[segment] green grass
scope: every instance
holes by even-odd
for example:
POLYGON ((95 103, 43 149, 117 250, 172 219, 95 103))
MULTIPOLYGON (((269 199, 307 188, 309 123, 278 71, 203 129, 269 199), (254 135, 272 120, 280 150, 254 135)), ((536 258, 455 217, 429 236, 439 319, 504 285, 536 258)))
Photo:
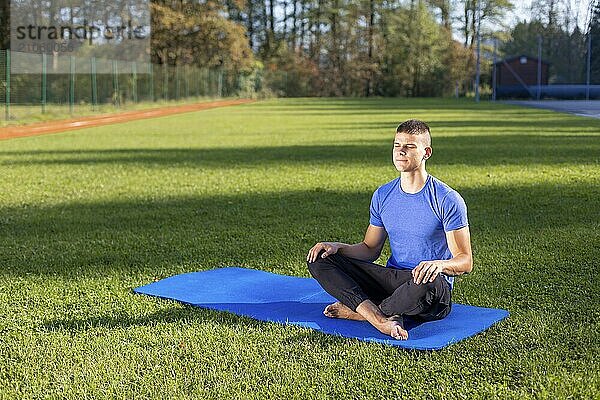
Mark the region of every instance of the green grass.
POLYGON ((344 398, 600 398, 600 233, 600 120, 516 107, 441 100, 359 100, 297 99, 270 101, 116 125, 0 142, 0 398, 344 398), (432 124, 434 152, 428 170, 461 192, 468 205, 475 259, 474 273, 458 279, 453 296, 456 302, 508 309, 512 316, 484 333, 436 352, 409 351, 326 335, 298 327, 286 327, 133 294, 130 289, 173 274, 233 265, 308 277, 304 259, 307 249, 318 240, 360 241, 368 222, 368 206, 373 189, 397 176, 391 162, 391 142, 396 124, 410 117, 422 118, 432 124))

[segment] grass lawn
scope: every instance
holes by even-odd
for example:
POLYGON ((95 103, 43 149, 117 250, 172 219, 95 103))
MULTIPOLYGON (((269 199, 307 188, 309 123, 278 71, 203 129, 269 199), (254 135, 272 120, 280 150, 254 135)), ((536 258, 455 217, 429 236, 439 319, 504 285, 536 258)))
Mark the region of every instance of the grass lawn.
POLYGON ((600 398, 600 120, 496 104, 440 100, 375 99, 369 100, 293 99, 265 101, 253 104, 0 142, 0 398, 322 398, 600 398), (455 302, 508 309, 512 316, 484 333, 436 352, 409 351, 325 335, 299 327, 287 327, 132 294, 131 288, 178 273, 235 265, 292 275, 309 276, 304 262, 307 249, 319 240, 360 241, 368 222, 368 206, 373 189, 397 176, 391 161, 391 146, 395 125, 411 116, 427 120, 432 127, 434 153, 428 164, 429 172, 457 189, 467 201, 475 259, 474 272, 457 280, 453 294, 455 302))

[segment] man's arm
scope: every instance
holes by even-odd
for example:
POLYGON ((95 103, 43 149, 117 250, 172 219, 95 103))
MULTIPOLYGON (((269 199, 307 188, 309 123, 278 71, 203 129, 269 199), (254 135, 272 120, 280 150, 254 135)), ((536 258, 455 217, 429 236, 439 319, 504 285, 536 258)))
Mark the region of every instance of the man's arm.
POLYGON ((321 257, 324 258, 330 255, 338 252, 343 255, 348 257, 371 262, 376 260, 380 255, 384 244, 387 237, 387 233, 383 227, 369 225, 366 231, 363 241, 352 245, 343 243, 333 242, 320 242, 314 245, 309 251, 307 257, 307 262, 314 262, 322 250, 325 250, 321 257))
POLYGON ((450 260, 441 260, 421 261, 412 271, 413 279, 415 283, 420 284, 422 283, 433 282, 439 273, 451 276, 459 275, 471 272, 473 267, 472 249, 471 248, 469 226, 456 230, 446 232, 446 237, 448 246, 453 256, 450 260))

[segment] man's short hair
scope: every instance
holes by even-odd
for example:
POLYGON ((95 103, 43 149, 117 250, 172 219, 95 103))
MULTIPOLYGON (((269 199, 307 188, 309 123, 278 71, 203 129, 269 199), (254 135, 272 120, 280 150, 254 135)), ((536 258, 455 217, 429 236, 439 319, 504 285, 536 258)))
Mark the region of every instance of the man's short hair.
POLYGON ((412 135, 424 135, 425 142, 427 146, 431 146, 431 138, 430 129, 428 125, 424 122, 416 119, 411 119, 399 124, 396 130, 396 133, 404 133, 412 135))

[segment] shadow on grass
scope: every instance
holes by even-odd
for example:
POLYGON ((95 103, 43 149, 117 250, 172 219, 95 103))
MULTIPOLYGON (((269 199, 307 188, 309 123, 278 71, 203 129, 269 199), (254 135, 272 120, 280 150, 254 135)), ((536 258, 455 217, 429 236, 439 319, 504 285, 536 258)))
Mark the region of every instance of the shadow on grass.
MULTIPOLYGON (((287 326, 299 326, 324 333, 339 332, 351 333, 357 337, 369 337, 384 340, 390 338, 378 332, 366 321, 351 321, 328 318, 322 315, 322 311, 330 302, 312 302, 288 301, 257 303, 238 303, 232 302, 212 303, 206 307, 200 307, 184 304, 180 307, 169 307, 141 316, 132 316, 125 314, 111 313, 100 316, 94 316, 87 318, 62 318, 49 320, 39 326, 41 330, 46 331, 66 330, 71 331, 83 331, 99 328, 116 329, 137 326, 153 326, 181 322, 187 324, 194 322, 213 321, 222 325, 235 326, 242 325, 259 326, 266 322, 287 326)), ((405 317, 403 326, 409 331, 423 324, 424 321, 405 317)))
MULTIPOLYGON (((228 168, 277 164, 305 163, 312 165, 322 165, 334 163, 346 163, 350 165, 387 165, 391 162, 392 136, 372 141, 349 140, 350 144, 312 145, 232 148, 188 149, 179 148, 169 149, 147 149, 30 151, 0 152, 0 165, 60 165, 129 164, 147 164, 151 166, 183 166, 205 168, 228 168)), ((429 164, 440 165, 466 164, 471 166, 484 165, 524 165, 544 163, 552 164, 563 163, 595 164, 600 162, 600 136, 590 135, 575 136, 505 135, 442 137, 434 138, 434 154, 429 164)))
MULTIPOLYGON (((477 131, 477 137, 485 136, 486 130, 500 131, 497 137, 506 132, 511 134, 520 133, 528 134, 542 132, 547 132, 553 136, 572 136, 574 132, 588 133, 593 132, 600 134, 600 120, 596 119, 577 118, 561 115, 556 116, 544 114, 529 113, 518 117, 512 116, 484 119, 454 120, 432 119, 428 122, 435 142, 445 139, 441 136, 448 131, 456 132, 465 131, 477 131)), ((399 122, 409 115, 401 115, 399 120, 390 120, 386 122, 340 122, 323 124, 319 127, 332 131, 348 129, 360 131, 371 130, 381 130, 393 134, 399 122)), ((543 135, 531 135, 537 137, 543 135)))
POLYGON ((369 112, 383 110, 409 110, 413 112, 421 109, 430 113, 437 111, 453 110, 468 111, 499 111, 519 113, 533 112, 533 110, 510 105, 488 102, 475 103, 474 101, 466 100, 447 101, 448 99, 426 98, 334 98, 286 99, 285 104, 274 102, 267 102, 252 104, 253 112, 261 112, 263 108, 270 112, 277 111, 309 110, 322 113, 339 112, 348 112, 359 113, 363 111, 369 112))
POLYGON ((277 265, 279 260, 288 265, 291 257, 297 259, 297 264, 303 265, 303 253, 317 240, 327 237, 359 241, 368 221, 369 193, 341 193, 316 190, 304 192, 289 192, 268 194, 219 196, 165 200, 120 201, 85 204, 70 204, 52 207, 0 209, 0 240, 5 240, 0 260, 4 273, 25 273, 54 274, 77 277, 87 273, 109 273, 115 270, 128 271, 144 271, 155 276, 172 273, 174 265, 193 262, 203 268, 233 265, 277 265))
MULTIPOLYGON (((294 275, 308 276, 304 259, 307 249, 318 240, 360 241, 368 221, 369 192, 348 193, 315 191, 272 193, 130 202, 79 204, 34 208, 4 208, 0 210, 0 240, 3 244, 0 260, 4 277, 55 276, 78 280, 90 277, 115 275, 139 277, 136 285, 183 272, 235 265, 294 275)), ((489 264, 470 277, 477 305, 532 311, 543 309, 553 310, 560 322, 569 320, 573 305, 585 310, 596 308, 597 301, 585 300, 598 284, 596 267, 588 261, 598 259, 598 238, 588 236, 600 226, 590 213, 600 208, 600 193, 587 185, 574 183, 566 185, 537 185, 524 187, 464 188, 461 192, 469 205, 472 236, 480 258, 487 259, 489 264)), ((116 328, 191 320, 208 320, 231 325, 263 323, 245 317, 188 307, 170 307, 144 316, 110 313, 81 319, 68 317, 44 322, 42 330, 77 330, 98 327, 116 328)), ((315 334, 315 340, 322 341, 322 335, 315 334)), ((462 282, 457 285, 460 294, 462 282)))
MULTIPOLYGON (((140 316, 132 316, 128 314, 109 313, 99 316, 94 316, 87 318, 63 318, 47 320, 38 326, 38 330, 44 332, 55 332, 66 331, 71 333, 78 332, 85 332, 91 330, 104 330, 125 329, 139 327, 156 327, 163 324, 183 323, 187 325, 193 323, 213 323, 220 326, 246 330, 250 327, 262 329, 267 323, 287 330, 282 340, 284 344, 293 344, 309 340, 312 346, 324 346, 328 348, 332 346, 337 346, 344 341, 359 343, 357 339, 347 338, 329 334, 309 328, 293 325, 289 326, 280 323, 263 321, 225 311, 220 311, 178 303, 178 305, 165 308, 140 316), (296 331, 289 333, 290 327, 296 331)), ((406 329, 411 329, 418 324, 409 321, 406 329)), ((173 299, 168 302, 176 303, 173 299)), ((166 302, 162 298, 160 302, 166 302)))
POLYGON ((72 331, 85 331, 90 329, 103 328, 113 329, 126 328, 138 326, 156 326, 156 324, 182 322, 189 323, 197 321, 213 320, 230 325, 238 325, 242 323, 258 326, 262 322, 250 318, 241 316, 231 313, 223 312, 185 305, 173 306, 140 316, 132 316, 127 314, 109 313, 103 315, 86 318, 65 318, 49 320, 40 325, 40 329, 47 331, 65 330, 72 331))
MULTIPOLYGON (((49 207, 6 207, 0 210, 0 240, 3 244, 0 260, 3 274, 15 275, 34 274, 60 275, 76 279, 82 275, 137 272, 160 277, 178 272, 177 266, 193 264, 199 269, 235 265, 267 269, 293 265, 298 269, 284 272, 305 275, 304 257, 307 249, 319 240, 360 241, 368 222, 368 208, 371 192, 339 192, 315 190, 307 191, 153 200, 103 202, 84 204, 68 204, 49 207)), ((551 229, 570 229, 574 231, 599 224, 589 213, 599 209, 600 190, 581 183, 561 185, 534 185, 530 186, 466 188, 460 190, 469 207, 470 223, 474 234, 491 236, 484 239, 491 241, 496 237, 511 241, 518 251, 522 237, 537 236, 542 226, 551 240, 551 229)), ((565 237, 565 244, 573 238, 565 237)))

